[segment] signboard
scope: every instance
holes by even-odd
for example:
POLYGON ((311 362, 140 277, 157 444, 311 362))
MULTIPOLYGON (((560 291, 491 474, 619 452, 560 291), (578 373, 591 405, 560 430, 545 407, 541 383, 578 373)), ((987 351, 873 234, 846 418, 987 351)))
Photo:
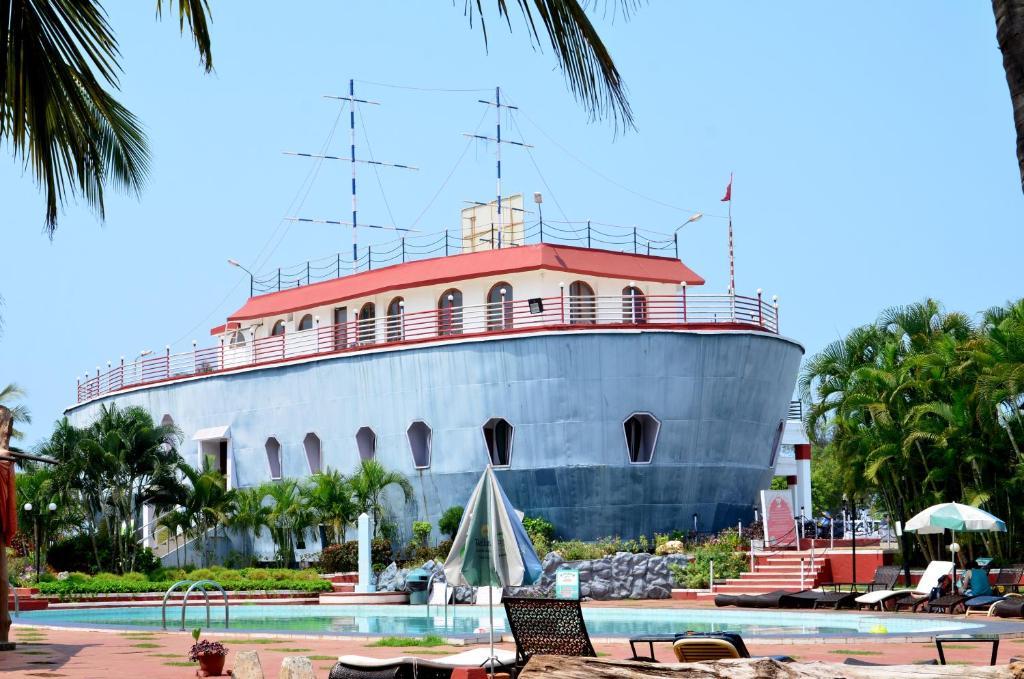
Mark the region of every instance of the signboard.
POLYGON ((579 577, 579 571, 576 569, 561 569, 556 571, 555 576, 555 599, 579 600, 580 596, 579 577))
POLYGON ((790 546, 795 544, 796 540, 794 519, 796 515, 793 510, 790 491, 777 490, 761 490, 761 497, 765 542, 766 547, 790 546))

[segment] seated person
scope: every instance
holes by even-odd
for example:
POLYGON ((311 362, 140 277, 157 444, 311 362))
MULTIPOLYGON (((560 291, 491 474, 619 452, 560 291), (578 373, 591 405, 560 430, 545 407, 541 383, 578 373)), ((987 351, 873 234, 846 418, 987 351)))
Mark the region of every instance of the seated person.
POLYGON ((944 574, 939 578, 937 586, 931 589, 929 595, 929 601, 933 601, 950 593, 952 589, 953 581, 952 577, 948 574, 944 574))
POLYGON ((972 560, 968 565, 961 578, 961 589, 964 595, 973 597, 978 596, 987 596, 992 594, 991 586, 989 581, 988 572, 979 566, 976 561, 972 560))

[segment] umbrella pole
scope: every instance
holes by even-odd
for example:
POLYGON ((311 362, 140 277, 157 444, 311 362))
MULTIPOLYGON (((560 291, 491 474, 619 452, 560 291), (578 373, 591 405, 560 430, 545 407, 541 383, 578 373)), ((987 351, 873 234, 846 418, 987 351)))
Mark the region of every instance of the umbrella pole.
POLYGON ((495 674, 495 663, 496 661, 494 645, 494 619, 493 614, 494 610, 493 603, 493 587, 488 587, 489 612, 490 618, 489 626, 490 638, 490 658, 489 662, 490 668, 490 676, 493 678, 495 674))
MULTIPOLYGON (((952 552, 953 568, 953 581, 951 591, 951 593, 956 593, 958 588, 957 585, 957 579, 956 575, 957 571, 957 559, 958 551, 952 552)), ((956 531, 951 529, 952 539, 952 544, 956 544, 956 536, 955 538, 956 531)))

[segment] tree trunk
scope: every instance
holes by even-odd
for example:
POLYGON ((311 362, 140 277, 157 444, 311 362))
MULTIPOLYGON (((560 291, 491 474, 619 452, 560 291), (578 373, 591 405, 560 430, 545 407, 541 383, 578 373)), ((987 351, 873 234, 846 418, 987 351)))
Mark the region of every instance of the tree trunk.
POLYGON ((1024 0, 992 0, 993 10, 995 18, 997 42, 1002 53, 1004 69, 1009 89, 1017 138, 1017 158, 1024 191, 1024 0))
POLYGON ((769 658, 731 660, 697 663, 652 663, 580 657, 536 656, 530 659, 521 675, 521 679, 643 679, 654 677, 677 677, 681 679, 945 679, 953 677, 979 679, 1024 679, 1024 663, 989 667, 947 665, 927 666, 917 665, 869 667, 817 662, 799 663, 783 663, 769 658))

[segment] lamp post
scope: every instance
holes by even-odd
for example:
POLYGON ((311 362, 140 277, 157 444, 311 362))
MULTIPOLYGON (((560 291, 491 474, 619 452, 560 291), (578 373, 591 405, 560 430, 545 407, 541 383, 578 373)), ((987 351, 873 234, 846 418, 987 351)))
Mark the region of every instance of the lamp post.
POLYGON ((673 233, 678 233, 681 229, 687 225, 700 220, 703 216, 703 212, 697 212, 692 215, 675 229, 673 233))
POLYGON ((234 267, 238 268, 242 270, 248 274, 250 278, 250 297, 252 297, 254 292, 254 276, 252 272, 243 266, 237 261, 229 258, 227 261, 228 264, 234 267))
POLYGON ((41 532, 41 524, 48 515, 56 511, 57 506, 52 500, 49 504, 34 511, 33 503, 29 502, 23 506, 25 512, 33 519, 33 529, 35 548, 35 559, 36 579, 37 585, 40 581, 41 569, 41 538, 45 539, 45 533, 46 525, 43 523, 41 532))
POLYGON ((538 208, 539 222, 539 232, 540 242, 543 243, 543 222, 542 209, 543 197, 540 192, 535 192, 533 196, 534 201, 538 208))

